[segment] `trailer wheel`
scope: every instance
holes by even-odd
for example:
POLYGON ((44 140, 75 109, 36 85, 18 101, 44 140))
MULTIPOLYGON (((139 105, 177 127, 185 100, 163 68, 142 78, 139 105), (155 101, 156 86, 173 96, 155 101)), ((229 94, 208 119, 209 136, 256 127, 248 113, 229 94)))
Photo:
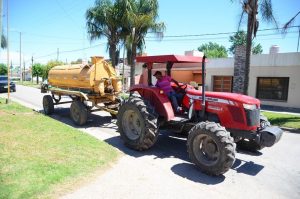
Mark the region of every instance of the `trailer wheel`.
POLYGON ((134 97, 125 102, 120 108, 118 112, 117 119, 118 130, 119 130, 121 137, 125 144, 130 148, 140 151, 146 150, 153 146, 156 143, 158 135, 158 129, 157 120, 158 116, 155 112, 154 109, 147 101, 140 98, 134 97))
POLYGON ((235 160, 235 150, 236 146, 229 132, 227 132, 225 128, 216 123, 212 122, 202 122, 195 125, 190 131, 188 136, 187 145, 188 153, 191 160, 201 171, 210 175, 220 175, 228 171, 233 164, 235 160))
POLYGON ((43 105, 44 113, 47 115, 51 115, 54 111, 54 105, 52 97, 49 95, 45 95, 43 98, 43 105))
POLYGON ((86 123, 88 114, 88 111, 86 107, 81 101, 76 100, 71 103, 70 111, 70 115, 72 119, 76 125, 84 125, 86 123))

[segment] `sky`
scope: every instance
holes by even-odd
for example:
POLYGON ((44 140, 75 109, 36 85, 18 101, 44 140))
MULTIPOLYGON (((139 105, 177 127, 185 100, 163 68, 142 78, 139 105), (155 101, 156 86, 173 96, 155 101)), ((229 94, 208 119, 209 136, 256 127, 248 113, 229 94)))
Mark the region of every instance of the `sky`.
MULTIPOLYGON (((10 61, 13 66, 20 66, 20 60, 19 56, 20 50, 20 32, 21 34, 21 44, 22 66, 25 62, 26 67, 30 66, 32 57, 35 63, 46 63, 50 60, 59 60, 65 62, 75 61, 79 58, 85 60, 94 55, 108 57, 106 38, 101 39, 90 42, 86 28, 86 21, 85 16, 86 10, 94 5, 95 0, 2 0, 3 2, 3 31, 6 35, 7 27, 7 1, 8 1, 9 37, 10 61)), ((176 54, 183 55, 186 50, 196 50, 200 45, 211 41, 223 45, 228 49, 230 47, 229 34, 206 36, 202 34, 236 32, 241 10, 241 5, 238 0, 233 2, 226 0, 159 0, 159 17, 158 22, 164 22, 166 26, 165 37, 159 42, 152 33, 147 35, 145 52, 149 55, 176 54), (169 36, 181 36, 183 35, 199 35, 201 36, 175 37, 169 36)), ((298 28, 292 28, 287 35, 283 36, 279 31, 272 30, 259 32, 255 42, 262 45, 264 54, 269 53, 269 49, 271 45, 278 45, 281 53, 290 52, 296 52, 299 30, 298 28)), ((273 0, 273 11, 280 27, 300 10, 300 0, 273 0)), ((6 50, 0 50, 0 63, 6 63, 7 59, 6 50)), ((260 25, 259 29, 267 29, 274 28, 274 25, 265 23, 260 20, 260 25)), ((300 25, 300 17, 299 15, 294 25, 300 25)), ((246 21, 244 21, 241 28, 246 30, 246 21)))

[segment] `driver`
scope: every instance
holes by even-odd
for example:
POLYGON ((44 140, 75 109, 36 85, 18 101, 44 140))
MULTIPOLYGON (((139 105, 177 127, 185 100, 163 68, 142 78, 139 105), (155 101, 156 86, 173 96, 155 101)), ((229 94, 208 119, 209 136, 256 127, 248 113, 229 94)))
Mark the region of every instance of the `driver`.
POLYGON ((171 85, 171 81, 175 82, 177 84, 179 83, 175 80, 174 80, 169 76, 168 75, 162 76, 162 72, 160 71, 156 71, 153 76, 156 77, 157 81, 155 85, 157 87, 161 89, 168 97, 172 103, 173 108, 177 114, 182 112, 182 107, 179 106, 178 103, 176 96, 176 94, 172 88, 171 85))

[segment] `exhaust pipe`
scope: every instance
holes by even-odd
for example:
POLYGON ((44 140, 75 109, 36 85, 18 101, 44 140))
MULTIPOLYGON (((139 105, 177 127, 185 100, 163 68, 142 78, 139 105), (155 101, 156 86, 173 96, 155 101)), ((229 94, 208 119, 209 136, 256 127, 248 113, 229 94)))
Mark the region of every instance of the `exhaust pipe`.
POLYGON ((204 118, 205 114, 206 104, 205 106, 206 102, 205 104, 206 101, 205 92, 205 85, 206 71, 205 62, 206 56, 204 55, 202 59, 202 118, 204 118))

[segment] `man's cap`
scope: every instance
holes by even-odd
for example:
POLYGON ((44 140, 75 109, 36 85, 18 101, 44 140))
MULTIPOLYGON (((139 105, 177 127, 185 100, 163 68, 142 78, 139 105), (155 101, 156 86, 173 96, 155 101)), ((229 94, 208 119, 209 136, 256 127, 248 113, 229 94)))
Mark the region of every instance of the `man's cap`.
POLYGON ((160 75, 162 75, 162 72, 160 71, 156 71, 153 76, 160 75))

